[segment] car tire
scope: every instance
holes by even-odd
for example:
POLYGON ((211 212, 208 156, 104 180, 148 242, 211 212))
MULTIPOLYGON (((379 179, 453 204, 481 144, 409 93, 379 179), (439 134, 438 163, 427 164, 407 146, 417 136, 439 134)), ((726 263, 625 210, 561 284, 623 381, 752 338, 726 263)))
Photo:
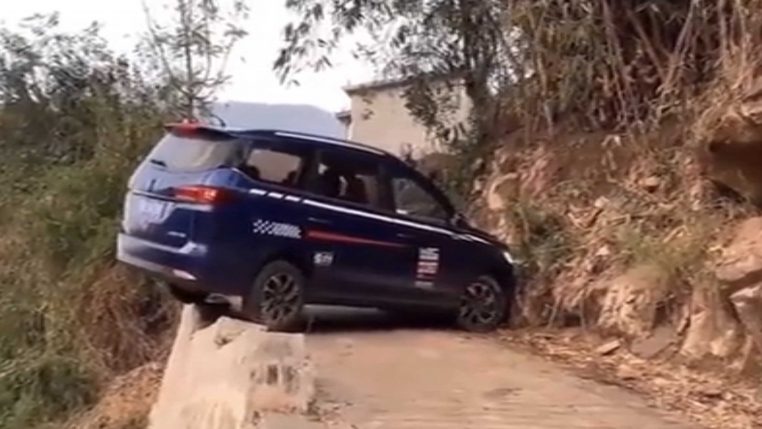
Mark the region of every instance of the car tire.
POLYGON ((508 301, 505 291, 497 281, 492 276, 481 276, 464 288, 459 303, 456 321, 458 327, 469 332, 485 333, 495 331, 505 319, 508 311, 508 301))
POLYGON ((285 261, 275 261, 264 266, 255 279, 251 293, 245 305, 245 312, 253 320, 266 326, 268 331, 281 332, 291 332, 301 329, 303 322, 304 292, 305 280, 303 273, 295 266, 285 261))
POLYGON ((193 292, 183 289, 177 285, 169 284, 168 283, 167 287, 172 297, 178 301, 184 304, 198 304, 203 303, 208 296, 208 293, 198 292, 193 292))

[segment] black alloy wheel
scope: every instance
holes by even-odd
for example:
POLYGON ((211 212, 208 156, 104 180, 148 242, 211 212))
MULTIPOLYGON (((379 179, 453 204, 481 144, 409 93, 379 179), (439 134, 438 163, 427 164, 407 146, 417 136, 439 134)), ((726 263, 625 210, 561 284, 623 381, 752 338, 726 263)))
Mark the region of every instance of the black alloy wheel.
POLYGON ((302 320, 302 313, 304 302, 303 294, 305 280, 300 270, 287 262, 281 261, 276 261, 265 266, 257 277, 252 291, 253 295, 247 304, 247 311, 253 319, 265 325, 269 331, 283 331, 288 332, 298 329, 302 320))
POLYGON ((466 331, 483 333, 493 331, 503 322, 506 315, 507 303, 505 293, 499 284, 492 277, 483 276, 467 286, 463 292, 460 301, 457 318, 458 325, 466 331))

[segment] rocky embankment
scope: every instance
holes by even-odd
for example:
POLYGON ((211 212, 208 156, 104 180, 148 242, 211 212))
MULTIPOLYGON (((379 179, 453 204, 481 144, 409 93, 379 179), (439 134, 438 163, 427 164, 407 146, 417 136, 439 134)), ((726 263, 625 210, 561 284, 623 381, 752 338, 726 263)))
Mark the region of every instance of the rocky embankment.
POLYGON ((762 218, 753 203, 762 204, 762 90, 762 84, 749 84, 745 96, 720 103, 706 111, 694 124, 668 127, 646 136, 588 133, 523 141, 521 136, 509 136, 504 148, 498 151, 476 186, 475 200, 480 201, 479 221, 517 249, 528 249, 533 265, 518 322, 526 326, 575 326, 618 340, 633 352, 648 358, 667 358, 736 374, 759 374, 762 357, 762 218))

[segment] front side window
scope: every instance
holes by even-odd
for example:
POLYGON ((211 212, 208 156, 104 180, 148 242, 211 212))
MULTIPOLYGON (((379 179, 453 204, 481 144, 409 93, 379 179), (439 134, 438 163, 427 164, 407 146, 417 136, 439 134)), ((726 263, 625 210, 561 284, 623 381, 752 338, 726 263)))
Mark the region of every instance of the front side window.
POLYGON ((238 168, 252 179, 285 186, 292 187, 296 187, 298 183, 300 173, 306 162, 306 155, 287 148, 262 146, 255 143, 245 162, 238 168))
POLYGON ((379 206, 380 196, 379 163, 374 157, 348 151, 334 150, 326 150, 321 153, 317 173, 317 180, 312 186, 314 193, 330 198, 367 206, 375 207, 379 206))
POLYGON ((399 214, 427 220, 447 221, 449 217, 448 210, 429 192, 414 178, 405 176, 399 176, 397 177, 392 177, 392 188, 394 195, 395 210, 399 214))

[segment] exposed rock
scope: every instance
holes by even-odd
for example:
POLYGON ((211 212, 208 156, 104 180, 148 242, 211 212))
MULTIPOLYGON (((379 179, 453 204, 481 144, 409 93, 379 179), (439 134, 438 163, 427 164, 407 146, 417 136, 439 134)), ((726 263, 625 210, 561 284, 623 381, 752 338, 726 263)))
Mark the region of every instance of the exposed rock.
POLYGON ((653 358, 659 355, 676 342, 676 331, 673 326, 664 325, 655 329, 649 337, 635 340, 630 347, 630 351, 637 356, 647 359, 653 358))
POLYGON ((595 256, 600 257, 608 257, 612 255, 612 253, 611 248, 607 245, 603 245, 595 252, 595 256))
POLYGON ((732 106, 720 115, 706 138, 706 143, 704 153, 708 174, 712 180, 733 190, 758 204, 762 204, 762 169, 758 168, 762 161, 762 117, 759 113, 762 109, 762 102, 757 96, 750 96, 739 104, 732 106))
POLYGON ((635 380, 641 378, 641 373, 627 364, 621 364, 616 371, 616 376, 622 380, 626 381, 630 381, 635 380))
POLYGON ((723 390, 716 386, 705 386, 701 391, 697 392, 701 397, 709 399, 721 399, 723 396, 723 390))
POLYGON ((681 350, 681 354, 692 359, 699 360, 707 358, 729 358, 738 350, 743 341, 741 327, 729 311, 729 306, 723 304, 718 288, 704 287, 699 287, 694 290, 691 301, 691 310, 690 323, 681 350))
POLYGON ((729 363, 729 368, 743 372, 754 370, 759 366, 759 350, 762 350, 762 218, 752 218, 740 224, 733 239, 725 248, 715 271, 716 278, 721 282, 719 286, 698 288, 693 292, 691 321, 681 353, 695 359, 710 357, 720 358, 729 363))
POLYGON ((262 412, 306 412, 313 398, 314 390, 314 374, 306 355, 303 335, 267 333, 259 326, 223 317, 209 326, 194 306, 187 306, 183 311, 181 321, 157 400, 150 417, 150 428, 207 429, 253 429, 262 412))
POLYGON ((647 336, 654 327, 656 320, 656 312, 658 304, 664 300, 671 280, 664 270, 654 266, 640 266, 629 270, 609 283, 602 305, 598 323, 599 327, 630 337, 636 338, 647 336))
POLYGON ((738 316, 745 328, 747 333, 752 339, 758 350, 762 350, 762 283, 754 286, 742 289, 736 292, 731 295, 731 301, 735 306, 738 316))
POLYGON ((621 342, 618 340, 613 340, 602 345, 596 348, 596 353, 603 355, 609 355, 613 353, 621 347, 621 342))
POLYGON ((648 192, 654 192, 659 189, 661 183, 661 179, 655 176, 651 176, 640 180, 639 184, 642 188, 648 192))
POLYGON ((718 279, 733 290, 741 287, 750 286, 762 281, 762 216, 744 221, 738 228, 733 240, 725 249, 721 260, 715 272, 718 279))
POLYGON ((715 275, 720 282, 720 286, 712 288, 701 288, 694 291, 690 326, 682 350, 683 354, 694 358, 715 357, 722 358, 727 361, 732 369, 743 372, 754 370, 760 365, 759 352, 762 348, 762 218, 752 218, 740 224, 733 239, 726 247, 715 271, 715 275))
POLYGON ((595 208, 602 209, 606 207, 609 203, 608 199, 604 197, 600 197, 595 200, 593 204, 595 208))

